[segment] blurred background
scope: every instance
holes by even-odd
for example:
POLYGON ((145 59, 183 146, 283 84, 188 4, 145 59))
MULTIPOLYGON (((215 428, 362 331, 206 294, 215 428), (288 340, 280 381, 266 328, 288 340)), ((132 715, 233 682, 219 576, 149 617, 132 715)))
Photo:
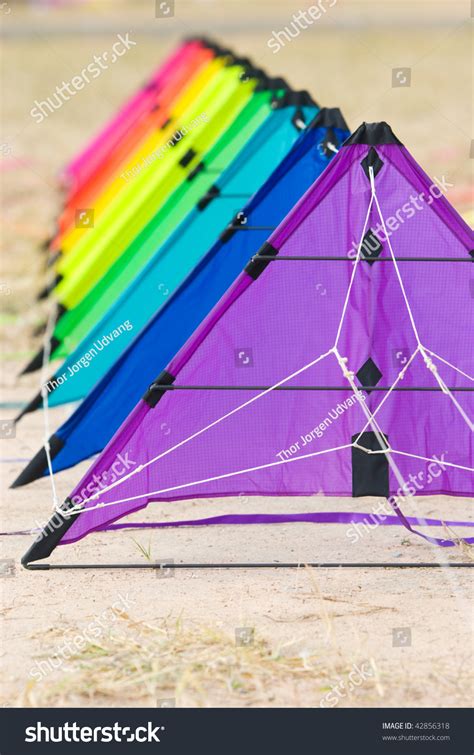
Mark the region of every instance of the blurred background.
POLYGON ((44 255, 37 253, 41 243, 51 232, 61 199, 57 176, 62 166, 87 142, 183 36, 205 33, 246 56, 273 75, 283 75, 295 89, 308 89, 320 105, 339 106, 352 130, 365 121, 386 120, 426 171, 451 183, 447 198, 466 218, 470 218, 473 156, 472 131, 471 0, 321 0, 317 3, 301 0, 17 0, 0 1, 2 49, 2 129, 0 141, 0 175, 2 183, 2 243, 4 249, 1 278, 2 328, 7 360, 22 362, 35 348, 33 327, 45 317, 38 304, 25 313, 25 300, 31 302, 45 280, 44 255), (39 124, 30 114, 35 102, 51 96, 57 86, 73 78, 97 56, 110 49, 118 34, 127 35, 134 43, 125 54, 39 124), (320 17, 295 35, 292 20, 312 5, 320 6, 320 17), (15 343, 32 345, 19 353, 15 343))
MULTIPOLYGON (((0 164, 1 202, 0 339, 3 365, 0 377, 0 417, 11 417, 38 391, 39 373, 16 377, 40 346, 39 326, 47 319, 49 303, 36 301, 36 295, 51 276, 41 244, 52 234, 62 198, 58 173, 150 75, 183 36, 206 34, 273 74, 284 77, 295 89, 307 89, 320 105, 340 107, 352 131, 363 122, 385 120, 427 173, 449 184, 447 200, 468 219, 471 208, 473 150, 471 38, 473 0, 257 0, 0 0, 1 104, 0 164), (96 57, 111 51, 119 35, 132 41, 127 52, 40 122, 32 114, 36 102, 53 97, 55 90, 81 73, 96 57), (319 19, 295 33, 294 19, 313 6, 320 7, 319 19)), ((374 685, 340 705, 468 706, 472 696, 469 676, 472 639, 458 592, 423 570, 404 583, 382 570, 356 578, 345 569, 321 577, 308 573, 236 577, 225 571, 212 580, 176 580, 158 601, 140 601, 134 615, 155 622, 157 614, 192 621, 182 645, 159 646, 164 655, 175 654, 177 672, 188 680, 191 666, 196 691, 207 676, 210 641, 201 628, 212 622, 212 669, 221 668, 238 704, 260 704, 260 693, 280 705, 305 705, 319 694, 312 674, 302 687, 281 663, 280 650, 290 653, 301 646, 305 669, 308 650, 323 637, 331 639, 318 654, 316 669, 349 667, 367 647, 379 664, 374 685), (278 648, 273 666, 268 666, 268 645, 245 659, 245 679, 259 691, 249 701, 222 659, 234 658, 215 627, 246 626, 253 615, 263 625, 270 647, 278 648), (413 627, 413 647, 392 647, 394 627, 413 627)), ((9 583, 13 589, 3 610, 9 650, 3 657, 3 699, 10 700, 24 689, 27 667, 63 642, 66 630, 77 633, 105 601, 114 601, 121 577, 92 575, 85 581, 53 580, 44 611, 32 610, 31 593, 39 588, 24 571, 23 578, 9 583)), ((20 425, 16 439, 3 447, 2 466, 4 511, 15 515, 9 530, 32 525, 50 499, 49 478, 28 489, 6 492, 15 474, 37 450, 46 424, 43 411, 34 413, 20 425)), ((92 690, 106 690, 105 705, 114 704, 113 689, 121 705, 134 700, 127 668, 140 669, 135 633, 131 650, 113 650, 123 686, 107 685, 115 666, 106 654, 99 665, 82 665, 80 679, 68 669, 69 690, 60 693, 81 706, 83 689, 90 705, 92 690)), ((409 547, 409 560, 423 560, 423 546, 385 528, 374 540, 379 551, 400 559, 409 547)), ((266 554, 283 542, 300 558, 285 529, 259 536, 266 554)), ((344 557, 346 537, 338 531, 322 539, 334 558, 344 557)), ((51 433, 71 414, 71 404, 50 411, 51 433)), ((75 468, 63 473, 57 490, 69 492, 81 473, 75 468)), ((27 690, 20 704, 41 705, 52 701, 27 690)), ((98 540, 91 542, 91 562, 108 560, 98 540)), ((126 582, 137 596, 145 594, 141 573, 126 582)), ((147 664, 150 638, 138 636, 147 664)), ((0 553, 10 556, 12 545, 3 537, 0 553)), ((438 508, 427 502, 426 515, 439 516, 438 508)), ((223 704, 219 686, 210 704, 223 704)), ((175 551, 164 543, 162 556, 167 558, 175 551)), ((319 534, 307 530, 305 543, 319 534)), ((137 548, 137 542, 128 538, 126 548, 137 548)), ((18 539, 18 554, 27 546, 18 539)), ((54 687, 42 686, 44 696, 54 687)))

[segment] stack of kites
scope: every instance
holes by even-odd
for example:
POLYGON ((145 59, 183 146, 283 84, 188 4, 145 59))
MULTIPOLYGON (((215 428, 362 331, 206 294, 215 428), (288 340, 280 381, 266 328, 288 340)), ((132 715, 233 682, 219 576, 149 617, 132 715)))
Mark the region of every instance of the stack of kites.
MULTIPOLYGON (((22 560, 25 565, 48 557, 57 546, 74 542, 93 532, 120 528, 300 521, 317 522, 366 522, 368 514, 343 512, 229 514, 204 520, 113 524, 154 501, 245 496, 307 496, 323 490, 325 496, 380 496, 391 501, 394 516, 372 517, 382 524, 401 524, 434 544, 453 545, 454 541, 419 532, 415 525, 440 526, 443 522, 403 516, 398 497, 408 494, 407 483, 414 468, 427 481, 434 458, 443 461, 426 493, 468 497, 473 495, 473 297, 471 231, 442 195, 416 210, 410 196, 428 195, 432 183, 385 122, 361 125, 352 136, 339 109, 319 107, 307 91, 294 91, 284 79, 271 77, 248 60, 202 37, 184 41, 63 173, 69 190, 53 238, 48 245, 51 282, 40 294, 56 303, 54 328, 23 373, 44 369, 48 359, 58 365, 18 418, 43 407, 80 402, 12 484, 17 488, 95 456, 90 467, 22 560), (396 232, 386 226, 394 216, 399 220, 396 232)), ((451 526, 472 526, 467 522, 446 522, 451 526)))

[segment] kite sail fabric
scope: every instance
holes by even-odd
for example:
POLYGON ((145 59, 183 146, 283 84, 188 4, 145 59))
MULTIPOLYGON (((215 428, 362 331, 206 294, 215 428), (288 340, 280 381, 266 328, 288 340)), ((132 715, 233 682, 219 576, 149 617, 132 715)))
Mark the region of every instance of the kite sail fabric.
MULTIPOLYGON (((264 124, 267 131, 269 116, 274 114, 274 97, 286 86, 282 79, 264 79, 260 83, 258 89, 236 119, 194 170, 179 186, 119 258, 76 307, 65 312, 57 323, 51 344, 51 359, 55 360, 71 353, 111 306, 124 289, 152 255, 157 254, 161 245, 186 215, 207 192, 216 178, 248 142, 254 132, 264 124)), ((252 153, 253 163, 257 179, 266 168, 264 160, 258 161, 252 153)), ((42 361, 42 351, 33 361, 33 366, 38 366, 42 361)), ((167 287, 163 284, 159 292, 166 291, 167 287)), ((296 127, 292 127, 292 132, 297 133, 296 127)))
MULTIPOLYGON (((275 228, 321 173, 349 133, 345 122, 338 108, 323 108, 298 138, 293 148, 252 199, 237 213, 228 196, 242 174, 248 182, 253 165, 247 159, 237 161, 204 198, 186 223, 183 233, 191 233, 192 244, 197 244, 208 227, 214 226, 215 235, 225 227, 225 222, 237 215, 247 218, 246 231, 239 224, 231 234, 229 229, 211 248, 177 291, 153 314, 156 296, 145 288, 153 279, 153 267, 150 263, 136 282, 135 290, 140 293, 140 301, 149 303, 152 319, 63 426, 50 439, 50 445, 53 471, 60 471, 102 450, 157 374, 162 371, 218 301, 269 234, 268 227, 275 228)), ((46 453, 43 447, 12 484, 15 488, 48 473, 46 453)), ((280 123, 287 108, 282 107, 278 119, 280 123)), ((294 119, 293 106, 286 118, 294 119)), ((294 128, 290 133, 295 140, 298 132, 294 128)), ((243 154, 249 157, 250 144, 243 154)), ((34 403, 40 405, 40 395, 34 403)), ((302 115, 299 105, 295 111, 302 115)))
MULTIPOLYGON (((293 93, 283 99, 284 105, 277 109, 269 110, 269 115, 262 127, 248 143, 224 175, 214 183, 213 193, 218 188, 220 199, 202 207, 206 200, 201 194, 202 202, 158 249, 138 277, 131 282, 129 276, 123 275, 116 285, 111 285, 107 295, 98 300, 102 311, 102 299, 111 306, 92 328, 85 329, 86 335, 56 372, 72 376, 50 391, 49 404, 53 406, 83 398, 110 367, 156 311, 158 305, 171 295, 192 270, 212 244, 229 219, 236 215, 238 208, 258 189, 288 152, 306 124, 311 121, 318 109, 305 93, 293 93), (119 337, 109 339, 105 348, 98 352, 96 346, 101 344, 105 334, 113 334, 117 328, 121 328, 119 337), (74 371, 85 353, 93 355, 86 369, 74 371), (123 328, 123 323, 130 323, 130 329, 123 328)), ((74 345, 74 336, 83 332, 82 323, 89 318, 84 317, 74 332, 67 334, 67 344, 74 345)), ((132 255, 127 251, 126 257, 132 267, 132 255)), ((52 388, 57 384, 53 381, 52 388)))
MULTIPOLYGON (((473 393, 472 290, 467 264, 472 263, 472 233, 385 123, 363 124, 347 141, 324 171, 251 261, 145 394, 63 504, 62 525, 51 533, 43 532, 24 558, 24 563, 44 558, 58 545, 72 543, 155 501, 174 501, 200 497, 308 495, 323 489, 326 496, 401 496, 414 475, 425 483, 423 494, 474 495, 473 393), (109 484, 118 455, 128 460, 128 472, 109 484), (437 465, 437 475, 432 474, 433 459, 437 465)), ((453 541, 422 536, 441 545, 453 545, 453 541)))
POLYGON ((226 67, 224 61, 216 60, 209 63, 208 68, 214 67, 214 72, 200 97, 194 98, 190 111, 183 115, 183 121, 188 125, 199 121, 200 127, 195 128, 184 138, 172 142, 172 147, 164 152, 158 171, 155 164, 148 162, 160 144, 152 146, 150 151, 146 145, 131 168, 142 168, 127 184, 120 176, 94 205, 94 210, 103 209, 95 226, 85 233, 83 229, 74 229, 70 239, 75 248, 58 264, 57 271, 62 277, 55 290, 55 296, 67 306, 74 306, 120 254, 156 211, 169 194, 196 165, 202 155, 229 125, 247 101, 256 85, 256 80, 250 78, 242 83, 241 78, 245 71, 242 66, 234 65, 226 67), (120 191, 115 196, 115 188, 119 183, 120 191))
MULTIPOLYGON (((61 249, 63 253, 57 268, 63 277, 69 272, 78 254, 82 255, 90 253, 90 244, 79 245, 84 239, 90 242, 104 221, 109 223, 111 216, 109 206, 112 201, 121 197, 128 192, 134 194, 137 186, 148 182, 144 179, 152 172, 146 169, 155 162, 154 158, 160 153, 160 163, 165 166, 173 162, 177 153, 171 148, 174 144, 174 134, 180 132, 186 133, 183 129, 190 127, 203 113, 207 113, 209 96, 219 97, 223 92, 223 87, 230 83, 225 58, 210 58, 210 51, 203 51, 204 59, 199 67, 185 78, 185 85, 178 90, 173 85, 169 93, 172 105, 160 107, 150 126, 146 130, 135 149, 131 153, 127 150, 118 170, 114 170, 106 185, 94 198, 94 229, 73 226, 61 238, 61 249), (169 140, 169 148, 161 155, 160 149, 164 148, 169 140)), ((181 147, 186 139, 181 139, 181 147)))
POLYGON ((182 182, 122 255, 76 307, 64 314, 56 331, 56 338, 61 341, 54 353, 54 357, 66 356, 72 350, 66 346, 69 341, 78 343, 113 302, 128 280, 132 278, 166 238, 208 190, 215 179, 225 168, 268 116, 275 94, 288 86, 281 79, 263 80, 249 102, 212 149, 208 151, 201 162, 186 180, 182 182))
MULTIPOLYGON (((259 84, 262 73, 243 64, 229 63, 226 67, 225 58, 218 75, 214 75, 213 84, 205 88, 205 93, 198 97, 199 104, 194 104, 194 115, 206 113, 206 122, 187 137, 173 143, 173 148, 165 152, 160 164, 147 165, 109 206, 98 225, 88 230, 89 236, 83 236, 70 254, 61 260, 58 268, 59 274, 55 281, 59 283, 54 290, 55 298, 59 298, 59 312, 76 307, 87 294, 153 218, 169 196, 199 168, 200 160, 227 130, 244 107, 259 84)), ((56 358, 55 350, 66 333, 66 326, 59 324, 53 335, 51 358, 56 358)), ((37 370, 43 363, 41 350, 20 373, 24 374, 37 370)))
MULTIPOLYGON (((64 240, 67 233, 73 228, 76 212, 79 208, 95 208, 98 197, 109 181, 125 172, 127 163, 139 144, 149 135, 155 135, 165 142, 172 134, 172 121, 180 117, 178 104, 184 105, 184 100, 179 96, 213 57, 213 52, 198 45, 189 45, 181 56, 161 87, 158 93, 154 84, 149 87, 133 122, 129 127, 126 133, 122 135, 118 144, 112 143, 110 152, 104 156, 94 172, 86 181, 82 182, 68 198, 67 203, 58 221, 59 231, 53 242, 54 249, 63 246, 62 254, 70 248, 64 240)), ((121 186, 120 181, 115 181, 115 190, 120 190, 121 186)), ((131 167, 139 160, 137 155, 131 167)))
MULTIPOLYGON (((78 159, 80 170, 75 172, 72 188, 66 200, 70 201, 90 180, 95 180, 107 164, 113 152, 120 151, 124 142, 139 124, 142 119, 147 117, 151 112, 161 108, 164 102, 172 103, 172 88, 176 88, 175 96, 184 84, 183 75, 192 73, 190 66, 200 67, 201 60, 212 60, 212 51, 196 40, 182 45, 159 70, 157 75, 150 78, 139 91, 119 112, 115 118, 102 131, 78 159), (206 51, 208 55, 202 55, 206 51)), ((68 175, 68 167, 63 175, 68 175)))
MULTIPOLYGON (((245 71, 241 65, 231 65, 216 72, 202 95, 194 103, 188 123, 201 123, 184 138, 172 142, 172 146, 164 154, 157 171, 155 164, 141 163, 143 168, 104 209, 97 224, 78 240, 74 248, 58 265, 58 273, 62 277, 54 291, 55 297, 67 307, 74 306, 87 292, 122 253, 137 234, 152 217, 167 197, 196 166, 203 155, 229 126, 250 97, 258 81, 248 76, 245 81, 240 80, 245 71), (74 267, 72 274, 70 269, 71 263, 74 267), (70 271, 66 276, 66 268, 70 271)), ((153 152, 143 155, 143 161, 149 159, 153 152)), ((209 66, 220 63, 216 59, 209 66)))
POLYGON ((168 77, 179 63, 182 58, 187 56, 194 48, 200 48, 199 40, 190 40, 182 43, 170 55, 152 76, 148 82, 132 97, 125 104, 120 110, 81 153, 74 158, 63 170, 63 181, 74 190, 78 186, 84 182, 97 168, 104 156, 117 146, 130 127, 149 107, 149 100, 156 99, 156 95, 168 77))

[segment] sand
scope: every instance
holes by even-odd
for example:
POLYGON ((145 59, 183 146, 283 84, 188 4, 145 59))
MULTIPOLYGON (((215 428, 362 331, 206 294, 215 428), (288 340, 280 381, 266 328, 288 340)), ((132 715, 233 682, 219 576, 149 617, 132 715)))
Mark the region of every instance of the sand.
MULTIPOLYGON (((141 704, 155 706, 163 698, 175 699, 177 705, 211 705, 328 706, 325 697, 356 664, 371 663, 372 677, 335 699, 338 706, 467 706, 472 699, 472 583, 469 570, 400 570, 390 569, 187 571, 159 579, 154 571, 99 571, 28 573, 17 563, 33 538, 25 535, 0 538, 0 559, 14 561, 14 574, 0 578, 2 639, 0 704, 39 704, 52 681, 73 678, 74 663, 65 662, 37 680, 37 661, 55 657, 61 637, 83 633, 90 623, 107 614, 102 640, 117 628, 110 618, 110 607, 127 595, 129 617, 155 625, 180 619, 198 636, 210 627, 233 638, 237 628, 249 628, 271 648, 296 659, 318 658, 317 666, 308 665, 307 673, 263 685, 257 692, 215 689, 209 683, 199 696, 189 685, 146 695, 141 704)), ((110 71, 39 127, 28 114, 34 100, 47 95, 62 76, 68 78, 96 51, 109 48, 113 36, 10 38, 5 44, 6 70, 16 74, 6 78, 4 141, 12 146, 12 154, 2 161, 4 230, 2 343, 4 355, 1 420, 8 420, 37 389, 39 376, 15 377, 39 343, 31 331, 45 318, 46 306, 34 303, 34 294, 47 280, 39 244, 51 230, 60 201, 55 175, 67 160, 149 72, 151 63, 165 54, 182 30, 177 22, 171 35, 158 40, 141 35, 136 49, 123 59, 119 73, 110 71)), ((468 35, 457 5, 450 25, 402 32, 388 28, 338 28, 335 9, 323 32, 305 33, 274 56, 265 44, 273 29, 282 28, 291 6, 281 2, 268 24, 260 12, 257 31, 253 31, 250 12, 234 33, 229 21, 225 37, 229 45, 248 53, 275 74, 283 73, 293 85, 310 90, 321 103, 341 106, 352 128, 364 120, 386 119, 428 172, 451 180, 450 200, 460 212, 469 209, 470 143, 468 35), (413 86, 409 89, 391 89, 391 67, 413 66, 413 86)), ((457 548, 438 551, 401 528, 377 527, 354 542, 345 525, 286 525, 227 527, 96 534, 71 547, 56 550, 52 562, 104 562, 145 560, 135 540, 156 560, 193 561, 403 561, 467 560, 471 555, 457 548)), ((48 518, 51 508, 51 488, 48 479, 14 491, 7 487, 39 447, 44 431, 41 412, 20 422, 15 438, 1 439, 1 531, 29 529, 48 518)), ((370 511, 375 501, 314 497, 301 499, 243 499, 158 505, 136 517, 140 520, 193 517, 232 512, 343 510, 370 511)), ((423 515, 454 519, 472 519, 472 500, 427 496, 417 500, 423 515)), ((59 496, 64 498, 88 467, 86 462, 55 477, 59 496)), ((94 693, 80 704, 135 705, 124 687, 109 697, 94 693)), ((72 410, 71 406, 50 411, 51 431, 60 425, 72 410)), ((350 17, 364 21, 371 14, 370 4, 359 4, 350 17)), ((70 704, 77 698, 69 691, 56 697, 56 704, 70 704)))

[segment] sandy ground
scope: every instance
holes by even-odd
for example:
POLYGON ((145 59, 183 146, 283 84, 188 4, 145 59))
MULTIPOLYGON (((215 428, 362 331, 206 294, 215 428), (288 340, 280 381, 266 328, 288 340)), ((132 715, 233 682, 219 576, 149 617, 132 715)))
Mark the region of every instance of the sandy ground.
MULTIPOLYGON (((334 698, 338 706, 467 706, 472 701, 472 583, 468 570, 339 570, 178 572, 171 578, 160 578, 152 571, 27 573, 17 562, 30 543, 31 536, 0 537, 0 559, 15 560, 13 575, 0 578, 2 597, 1 705, 40 704, 53 680, 74 680, 78 669, 67 661, 34 682, 37 661, 55 657, 61 637, 81 633, 123 596, 127 596, 129 617, 155 625, 180 618, 199 635, 211 626, 233 639, 236 628, 250 628, 269 648, 301 661, 304 673, 266 683, 254 691, 206 687, 199 696, 187 683, 139 698, 144 705, 157 705, 160 699, 175 699, 177 705, 281 705, 316 706, 356 665, 370 664, 370 678, 334 698)), ((276 74, 283 73, 294 86, 309 89, 322 104, 340 105, 352 128, 364 120, 387 120, 428 173, 451 180, 450 200, 460 212, 469 208, 471 122, 470 118, 469 39, 461 4, 455 3, 448 24, 415 30, 364 26, 375 5, 340 3, 322 29, 305 33, 274 56, 265 45, 272 30, 282 28, 296 4, 276 3, 271 18, 259 11, 257 28, 252 32, 250 6, 246 6, 247 29, 235 26, 213 4, 215 25, 227 23, 226 42, 276 74), (390 87, 393 66, 412 66, 412 87, 404 89, 390 87), (338 28, 336 10, 363 26, 338 28)), ((60 202, 55 176, 60 168, 170 48, 183 27, 179 16, 169 36, 138 36, 139 45, 109 72, 38 127, 28 114, 35 99, 47 96, 63 78, 69 78, 98 51, 109 48, 114 35, 83 37, 48 36, 39 28, 45 19, 34 17, 39 32, 30 37, 9 37, 4 46, 3 142, 11 147, 2 157, 4 249, 1 283, 3 361, 1 419, 6 421, 37 390, 38 376, 17 379, 18 370, 39 345, 31 331, 45 318, 45 306, 34 303, 34 294, 46 279, 39 244, 49 233, 60 202)), ((155 532, 151 535, 134 532, 96 534, 54 555, 60 562, 137 561, 144 559, 133 537, 156 559, 192 560, 391 561, 463 560, 470 556, 457 549, 434 552, 428 544, 398 528, 376 528, 353 543, 345 526, 297 524, 155 532)), ((44 418, 38 413, 20 422, 15 438, 0 440, 2 486, 1 531, 28 529, 48 518, 52 491, 47 479, 13 492, 7 487, 41 443, 44 418)), ((371 510, 374 500, 305 499, 195 502, 172 506, 175 517, 254 511, 371 510)), ((422 514, 453 519, 470 519, 473 501, 428 497, 418 499, 422 514)), ((60 498, 68 493, 88 465, 84 464, 55 477, 60 498)), ((51 431, 62 423, 72 407, 50 411, 51 431)), ((124 686, 114 693, 113 704, 134 705, 124 686)), ((68 704, 77 699, 69 686, 52 704, 68 704)), ((111 704, 111 698, 95 693, 80 704, 111 704)), ((153 517, 169 518, 169 507, 155 506, 153 517)), ((102 632, 104 637, 117 628, 109 617, 102 632)), ((138 517, 150 520, 151 511, 138 517)))
MULTIPOLYGON (((469 570, 416 571, 385 569, 284 570, 200 571, 173 572, 173 577, 159 579, 154 571, 98 571, 29 573, 16 566, 13 576, 2 580, 3 606, 2 703, 39 704, 50 684, 71 674, 74 667, 65 662, 54 672, 48 659, 55 658, 65 636, 79 635, 124 596, 130 618, 155 624, 180 620, 198 634, 208 628, 218 629, 232 638, 239 627, 250 628, 273 649, 298 659, 315 658, 321 667, 307 666, 307 674, 295 679, 290 673, 285 683, 264 688, 254 699, 231 691, 208 691, 198 699, 185 685, 180 693, 171 688, 157 695, 157 699, 175 698, 178 705, 238 705, 319 706, 325 695, 355 667, 370 663, 376 671, 348 696, 335 698, 339 706, 467 706, 472 701, 472 585, 469 570), (38 679, 38 663, 46 661, 46 665, 38 679)), ((96 534, 71 547, 57 550, 50 562, 145 562, 137 543, 150 553, 152 560, 209 562, 216 561, 409 561, 460 560, 469 557, 458 549, 440 554, 425 543, 398 528, 379 528, 361 534, 357 544, 346 526, 294 524, 169 530, 150 534, 137 531, 96 534)), ((268 511, 354 510, 351 499, 337 501, 316 497, 299 499, 265 499, 194 502, 168 507, 157 504, 152 513, 162 521, 179 516, 190 518, 222 513, 268 511)), ((49 516, 51 492, 47 479, 24 490, 6 492, 2 530, 28 528, 49 516)), ((422 513, 463 519, 472 517, 472 502, 426 496, 419 504, 422 513)), ((29 439, 41 433, 40 418, 31 419, 9 446, 13 458, 21 456, 29 439)), ((31 541, 31 536, 1 538, 1 557, 18 560, 31 541)), ((80 469, 57 475, 59 493, 65 493, 79 476, 80 469)), ((358 499, 355 511, 370 511, 375 500, 358 499)), ((20 466, 14 462, 4 465, 6 479, 11 479, 20 466)), ((115 694, 116 704, 135 705, 122 691, 115 694)), ((81 704, 107 704, 107 698, 99 694, 81 704)), ((69 705, 76 700, 72 692, 56 699, 69 705)), ((103 636, 117 628, 109 618, 103 636)), ((151 522, 151 510, 135 518, 151 522)), ((143 704, 156 705, 153 695, 146 695, 143 704)))

